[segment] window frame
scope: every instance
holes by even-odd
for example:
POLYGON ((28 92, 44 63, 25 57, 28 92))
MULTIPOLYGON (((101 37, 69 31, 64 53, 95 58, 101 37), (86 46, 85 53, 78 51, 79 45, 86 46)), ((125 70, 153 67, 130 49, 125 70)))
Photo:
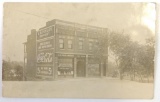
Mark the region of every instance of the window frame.
POLYGON ((59 49, 64 49, 64 39, 60 38, 59 39, 59 49), (60 42, 61 39, 62 42, 60 42), (62 48, 61 46, 62 44, 62 48))
POLYGON ((83 50, 83 40, 79 40, 78 44, 78 48, 79 50, 83 50), (81 41, 81 45, 80 43, 81 41))
POLYGON ((73 40, 69 39, 68 40, 68 49, 73 49, 73 40), (69 43, 70 40, 71 43, 69 43), (69 47, 69 45, 70 45, 70 46, 69 47))

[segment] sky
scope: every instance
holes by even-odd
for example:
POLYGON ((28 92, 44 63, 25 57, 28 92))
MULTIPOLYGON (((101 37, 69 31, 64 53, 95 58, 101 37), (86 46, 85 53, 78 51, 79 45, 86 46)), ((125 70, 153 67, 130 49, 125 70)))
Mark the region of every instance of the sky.
POLYGON ((31 29, 35 29, 37 30, 42 27, 44 27, 47 21, 54 19, 59 19, 84 24, 97 26, 101 27, 108 28, 112 31, 114 31, 123 32, 131 35, 131 37, 134 41, 138 41, 140 43, 144 43, 145 39, 148 37, 154 36, 155 34, 155 16, 156 18, 155 4, 153 3, 6 3, 4 4, 3 33, 3 50, 2 55, 3 53, 3 59, 7 60, 16 61, 23 61, 24 55, 24 50, 23 43, 26 42, 27 38, 31 31, 31 29))

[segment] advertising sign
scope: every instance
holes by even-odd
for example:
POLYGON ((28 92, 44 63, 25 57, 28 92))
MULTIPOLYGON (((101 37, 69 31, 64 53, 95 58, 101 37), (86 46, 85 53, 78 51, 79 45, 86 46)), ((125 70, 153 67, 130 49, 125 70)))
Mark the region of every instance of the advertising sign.
POLYGON ((49 39, 41 42, 37 42, 37 50, 48 49, 55 47, 54 46, 54 40, 53 39, 49 39))
POLYGON ((74 57, 74 55, 72 54, 55 54, 59 57, 74 57))
POLYGON ((36 73, 37 75, 46 76, 52 76, 53 74, 53 66, 37 66, 36 73))
POLYGON ((53 49, 48 49, 50 50, 38 51, 37 54, 37 64, 52 64, 53 62, 53 49))
POLYGON ((37 40, 44 39, 42 38, 47 38, 53 36, 54 36, 54 27, 53 26, 51 27, 45 28, 38 31, 37 34, 37 40))
POLYGON ((65 67, 70 68, 71 67, 72 69, 72 63, 60 63, 58 67, 65 67))

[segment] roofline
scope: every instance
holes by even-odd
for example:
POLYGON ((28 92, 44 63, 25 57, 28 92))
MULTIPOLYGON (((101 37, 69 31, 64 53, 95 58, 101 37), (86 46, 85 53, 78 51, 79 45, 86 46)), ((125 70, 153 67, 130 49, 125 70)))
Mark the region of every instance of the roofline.
MULTIPOLYGON (((56 21, 62 22, 70 24, 73 24, 74 28, 76 24, 83 26, 85 26, 87 30, 89 27, 92 27, 96 29, 106 29, 104 27, 100 27, 91 25, 83 24, 75 22, 68 21, 57 19, 52 19, 54 20, 50 20, 45 23, 53 21, 55 21, 55 25, 56 23, 56 21)), ((45 25, 44 27, 40 28, 39 29, 39 30, 44 28, 48 26, 45 25)), ((54 24, 53 23, 53 25, 54 25, 54 24)))

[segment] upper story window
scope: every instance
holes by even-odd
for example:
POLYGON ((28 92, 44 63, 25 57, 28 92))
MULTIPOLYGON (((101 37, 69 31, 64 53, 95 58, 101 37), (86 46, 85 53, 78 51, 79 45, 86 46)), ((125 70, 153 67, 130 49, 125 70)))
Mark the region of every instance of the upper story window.
POLYGON ((64 49, 64 39, 59 39, 59 47, 60 49, 64 49))
POLYGON ((83 50, 83 41, 81 39, 78 44, 79 44, 79 50, 83 50))
POLYGON ((79 50, 83 50, 84 38, 79 38, 78 47, 79 50))
POLYGON ((93 43, 91 42, 89 42, 89 50, 93 50, 93 43))
POLYGON ((89 39, 89 48, 90 52, 92 49, 93 51, 95 47, 98 46, 98 39, 89 39))
POLYGON ((73 47, 73 41, 69 39, 68 42, 68 49, 72 49, 73 47))

